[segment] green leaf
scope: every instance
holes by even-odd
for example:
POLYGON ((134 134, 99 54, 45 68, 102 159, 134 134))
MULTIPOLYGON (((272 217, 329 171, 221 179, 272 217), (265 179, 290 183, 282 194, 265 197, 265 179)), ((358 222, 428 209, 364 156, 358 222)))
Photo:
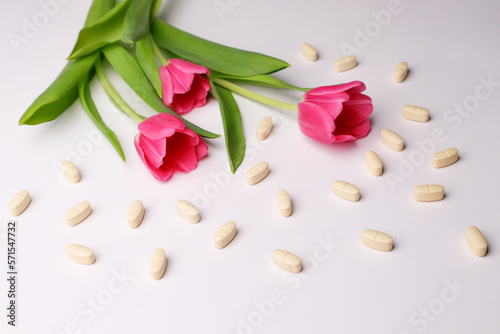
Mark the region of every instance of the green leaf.
MULTIPOLYGON (((99 55, 95 53, 79 59, 69 61, 59 75, 53 82, 30 106, 22 116, 19 121, 19 125, 25 124, 30 125, 34 125, 54 120, 58 117, 75 101, 78 96, 78 83, 88 74, 99 55)), ((92 24, 114 7, 114 0, 94 0, 87 16, 86 25, 92 24)))
POLYGON ((136 43, 136 55, 140 65, 143 70, 159 96, 162 97, 162 85, 158 67, 155 58, 151 36, 141 40, 136 43))
POLYGON ((128 9, 125 16, 123 24, 123 33, 122 40, 127 43, 137 42, 138 41, 149 35, 150 27, 150 19, 151 11, 153 0, 133 0, 128 9))
POLYGON ((106 125, 102 119, 97 109, 91 96, 89 85, 89 81, 90 75, 89 75, 79 82, 79 98, 82 105, 87 114, 92 121, 96 126, 110 142, 113 146, 122 159, 125 162, 125 157, 121 145, 114 132, 110 129, 106 125))
POLYGON ((246 144, 245 142, 240 111, 232 93, 228 90, 220 86, 216 85, 211 81, 212 94, 216 97, 219 102, 225 136, 225 141, 230 165, 233 175, 241 163, 245 155, 246 144))
POLYGON ((89 54, 107 45, 121 40, 123 33, 123 25, 125 16, 132 0, 126 0, 117 4, 112 10, 108 12, 100 19, 92 25, 81 30, 76 43, 68 59, 78 58, 89 54))
POLYGON ((19 122, 19 125, 25 124, 34 125, 54 120, 58 117, 75 101, 78 96, 78 82, 87 75, 100 55, 96 54, 92 54, 88 56, 68 62, 62 71, 52 84, 36 99, 22 116, 19 122))
POLYGON ((99 20, 103 15, 107 13, 113 8, 115 4, 115 0, 94 0, 92 3, 88 13, 87 16, 86 20, 83 27, 87 27, 93 24, 99 20))
POLYGON ((166 112, 175 116, 182 120, 186 125, 186 126, 202 136, 208 138, 218 138, 220 135, 209 132, 193 124, 179 116, 175 112, 165 105, 163 101, 158 95, 141 68, 136 58, 128 52, 119 44, 113 44, 107 46, 103 49, 103 53, 112 66, 129 86, 149 105, 158 112, 166 112))
POLYGON ((193 35, 178 29, 156 18, 152 25, 151 32, 153 37, 158 46, 169 50, 190 61, 222 73, 238 76, 251 76, 276 72, 290 66, 284 61, 258 53, 246 51, 229 47, 206 40, 193 35))
POLYGON ((288 83, 272 76, 268 75, 260 75, 245 77, 235 76, 217 72, 215 71, 211 71, 211 78, 219 78, 232 80, 250 84, 256 85, 273 88, 286 89, 299 91, 306 92, 312 88, 302 88, 288 83))

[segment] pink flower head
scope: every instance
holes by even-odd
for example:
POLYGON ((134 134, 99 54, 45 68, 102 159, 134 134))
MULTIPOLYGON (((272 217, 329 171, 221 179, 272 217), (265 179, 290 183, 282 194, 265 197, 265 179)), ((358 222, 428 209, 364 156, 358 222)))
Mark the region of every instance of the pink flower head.
POLYGON ((372 98, 360 93, 366 90, 365 83, 358 81, 354 81, 349 83, 339 85, 319 87, 306 92, 298 106, 298 120, 300 129, 305 135, 321 142, 327 143, 351 141, 364 137, 370 132, 370 122, 367 117, 373 112, 372 98))
POLYGON ((184 123, 178 118, 167 113, 160 113, 160 114, 150 117, 140 123, 138 127, 140 132, 135 136, 135 147, 140 157, 155 178, 161 181, 165 181, 171 178, 174 171, 187 172, 194 170, 197 166, 197 161, 207 154, 208 147, 201 137, 197 133, 186 127, 184 123))
POLYGON ((170 59, 168 65, 160 67, 160 76, 162 84, 164 103, 175 111, 176 113, 181 114, 191 111, 193 108, 202 106, 206 104, 206 100, 210 85, 208 80, 202 76, 202 74, 209 75, 210 73, 208 69, 204 67, 185 60, 177 59, 170 59))

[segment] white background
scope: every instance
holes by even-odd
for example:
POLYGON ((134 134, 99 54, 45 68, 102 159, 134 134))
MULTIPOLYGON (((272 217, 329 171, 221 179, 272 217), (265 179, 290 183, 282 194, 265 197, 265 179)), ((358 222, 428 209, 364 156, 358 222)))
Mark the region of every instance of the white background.
MULTIPOLYGON (((209 141, 209 154, 191 174, 178 173, 167 183, 156 182, 139 159, 132 144, 137 127, 131 119, 124 119, 108 100, 97 81, 92 82, 93 97, 104 118, 114 128, 128 159, 123 164, 109 143, 100 136, 78 102, 56 121, 38 126, 16 126, 21 115, 63 68, 91 1, 66 1, 20 46, 8 42, 13 33, 22 36, 23 26, 44 10, 38 1, 2 1, 1 6, 1 159, 0 277, 1 333, 228 333, 498 333, 500 329, 499 177, 500 72, 498 43, 500 4, 496 1, 402 1, 394 8, 386 1, 219 0, 231 9, 218 14, 213 0, 171 0, 164 3, 160 15, 179 28, 220 43, 273 55, 293 65, 276 76, 295 84, 309 87, 359 80, 365 81, 374 105, 371 134, 355 143, 325 145, 305 137, 298 129, 296 115, 239 98, 248 146, 247 156, 237 173, 230 177, 223 138, 209 141), (21 188, 31 191, 32 204, 17 220, 18 267, 17 328, 7 327, 6 234, 9 201, 21 188), (304 261, 304 273, 289 275, 273 265, 270 252, 278 247, 293 252, 304 261), (381 230, 393 236, 396 248, 387 254, 361 245, 361 231, 366 228, 381 230), (446 199, 436 203, 418 203, 411 198, 414 185, 438 183, 446 186, 446 199), (479 226, 490 243, 486 258, 477 258, 468 248, 464 235, 468 224, 479 226), (64 253, 67 243, 80 243, 92 248, 98 261, 90 267, 71 262, 64 253), (221 251, 214 248, 212 238, 219 226, 229 219, 237 221, 239 233, 231 244, 221 251), (67 227, 63 216, 69 208, 83 200, 91 201, 94 213, 78 227, 67 227), (330 186, 336 178, 350 182, 361 188, 362 199, 355 204, 335 197, 330 186), (176 213, 175 201, 181 198, 198 203, 203 220, 198 224, 185 223, 176 213), (163 280, 151 280, 148 261, 155 248, 165 248, 169 263, 163 280), (457 146, 461 159, 452 166, 439 170, 431 168, 430 157, 435 151, 457 146), (244 173, 262 159, 270 162, 271 175, 257 186, 247 186, 244 173), (333 72, 333 61, 342 56, 347 43, 355 48, 359 66, 342 74, 333 72), (423 124, 402 119, 401 111, 404 104, 420 105, 431 110, 431 121, 423 124), (407 140, 404 152, 391 151, 380 142, 380 131, 386 127, 399 133, 407 140), (135 199, 143 200, 147 212, 140 228, 128 228, 125 212, 135 199), (83 181, 74 185, 61 178, 56 165, 68 158, 79 165, 83 181), (377 179, 367 171, 363 156, 368 149, 376 150, 384 161, 385 174, 377 179), (275 203, 276 190, 286 188, 292 197, 295 211, 290 219, 281 217, 275 203), (273 116, 276 129, 265 142, 255 142, 255 127, 264 116, 273 116), (300 43, 309 42, 319 50, 320 60, 311 64, 300 55, 300 43), (405 82, 397 85, 392 78, 397 62, 408 61, 411 72, 405 82), (373 12, 394 10, 378 24, 373 12), (114 279, 120 271, 131 277, 122 284, 114 279), (330 254, 319 248, 327 241, 334 244, 330 254), (91 299, 97 299, 97 311, 91 311, 91 299)), ((186 118, 207 129, 223 133, 217 103, 212 100, 205 107, 192 111, 186 118)), ((135 109, 146 116, 155 114, 107 67, 113 83, 135 109)), ((295 104, 301 94, 259 89, 267 94, 295 104)))

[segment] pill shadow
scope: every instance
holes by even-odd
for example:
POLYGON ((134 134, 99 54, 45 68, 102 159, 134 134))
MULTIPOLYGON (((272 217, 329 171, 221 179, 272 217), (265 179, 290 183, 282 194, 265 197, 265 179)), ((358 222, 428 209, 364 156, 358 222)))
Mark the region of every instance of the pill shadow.
POLYGON ((413 70, 409 68, 407 70, 407 74, 404 80, 403 81, 403 82, 409 79, 410 78, 411 78, 413 70))

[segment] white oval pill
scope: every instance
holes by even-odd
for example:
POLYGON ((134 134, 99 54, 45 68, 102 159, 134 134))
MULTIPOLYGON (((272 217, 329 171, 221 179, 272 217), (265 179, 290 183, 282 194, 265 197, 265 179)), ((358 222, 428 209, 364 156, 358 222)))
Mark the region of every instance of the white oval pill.
POLYGON ((404 61, 398 64, 395 69, 395 81, 398 83, 400 83, 404 81, 407 76, 408 72, 408 63, 404 61))
POLYGON ((279 249, 277 249, 272 252, 272 256, 274 264, 280 268, 287 271, 294 273, 299 273, 302 269, 301 261, 299 257, 287 251, 279 249))
POLYGON ((402 137, 396 133, 392 131, 387 129, 383 129, 381 132, 381 139, 384 144, 388 147, 394 150, 398 151, 402 151, 404 148, 404 141, 402 137))
POLYGON ((307 43, 303 43, 301 46, 301 50, 304 57, 309 60, 312 61, 316 61, 318 58, 317 50, 311 45, 307 43))
POLYGON ((150 272, 153 279, 158 280, 162 278, 163 277, 166 270, 167 264, 167 260, 165 252, 162 248, 157 248, 154 252, 151 258, 150 263, 150 272))
POLYGON ((335 195, 346 200, 352 201, 354 202, 359 201, 360 197, 360 192, 359 188, 347 182, 339 180, 337 180, 333 182, 333 191, 335 195))
POLYGON ((403 106, 403 112, 402 110, 403 117, 409 120, 420 122, 427 122, 429 119, 429 110, 424 108, 412 105, 407 105, 403 106))
POLYGON ((11 215, 15 216, 19 216, 22 212, 24 212, 31 202, 31 198, 29 194, 28 190, 22 190, 16 194, 11 200, 9 203, 8 207, 11 214, 11 215))
POLYGON ((383 165, 381 160, 377 153, 373 151, 370 150, 366 152, 365 157, 366 165, 368 169, 373 175, 378 176, 382 175, 383 171, 383 165))
POLYGON ((292 204, 291 199, 287 191, 283 189, 282 189, 277 192, 277 202, 279 210, 282 216, 287 217, 291 216, 293 210, 292 208, 292 204))
POLYGON ((92 210, 89 202, 87 201, 83 201, 72 208, 66 213, 65 218, 68 225, 71 226, 77 225, 87 218, 92 212, 92 210))
POLYGON ((130 227, 133 228, 137 228, 141 223, 143 219, 145 212, 143 205, 143 202, 140 200, 135 200, 131 205, 128 210, 127 215, 127 219, 130 227))
POLYGON ((362 240, 363 244, 371 248, 383 251, 391 251, 393 248, 393 238, 385 233, 374 230, 368 229, 362 230, 362 240))
POLYGON ((458 160, 458 150, 455 148, 449 148, 436 153, 432 156, 432 166, 436 168, 440 168, 448 166, 454 163, 458 160))
POLYGON ((440 185, 436 185, 430 184, 428 185, 423 185, 415 186, 414 189, 414 199, 418 201, 426 202, 437 201, 442 200, 444 197, 444 187, 440 185))
POLYGON ((334 65, 334 70, 337 72, 341 72, 354 68, 357 64, 356 60, 356 56, 352 55, 335 60, 334 65))
POLYGON ((216 231, 216 232, 214 236, 214 243, 216 248, 221 249, 225 247, 233 240, 237 233, 236 223, 233 221, 229 221, 225 223, 216 231))
POLYGON ((70 161, 67 160, 62 162, 62 169, 65 176, 70 182, 77 183, 80 181, 80 176, 78 168, 70 161))
POLYGON ((246 174, 246 179, 248 184, 251 185, 257 184, 265 178, 266 178, 270 171, 269 168, 269 164, 265 161, 263 161, 250 168, 246 174))
POLYGON ((264 117, 260 122, 257 127, 256 134, 258 140, 263 140, 267 138, 271 132, 273 128, 272 119, 271 117, 264 117))
POLYGON ((466 232, 466 239, 470 249, 478 256, 481 257, 485 256, 487 252, 487 242, 482 232, 475 226, 468 226, 466 232))
POLYGON ((177 211, 182 218, 187 221, 193 223, 198 223, 201 219, 198 209, 192 204, 190 202, 183 200, 177 200, 176 205, 177 211))
POLYGON ((83 264, 89 265, 94 263, 95 262, 95 258, 93 253, 92 250, 84 246, 77 244, 70 244, 66 246, 66 252, 69 258, 73 261, 78 263, 83 264))

